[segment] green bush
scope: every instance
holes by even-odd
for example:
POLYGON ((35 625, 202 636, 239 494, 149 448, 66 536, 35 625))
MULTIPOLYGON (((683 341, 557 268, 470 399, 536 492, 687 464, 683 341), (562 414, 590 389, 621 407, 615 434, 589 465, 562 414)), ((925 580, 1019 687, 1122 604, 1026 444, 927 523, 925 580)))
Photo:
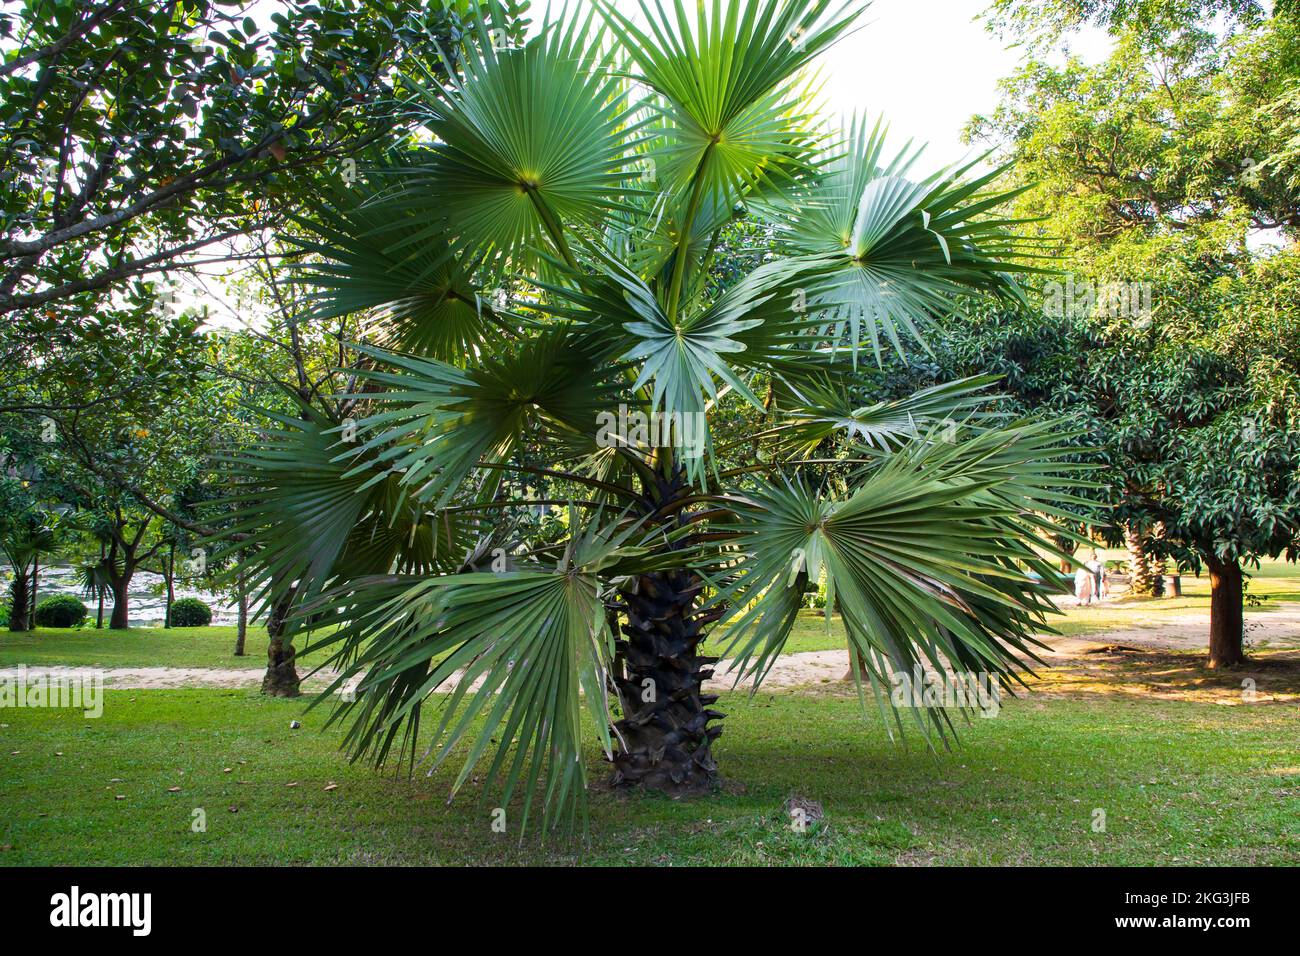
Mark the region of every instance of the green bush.
POLYGON ((171 626, 176 627, 201 627, 209 625, 212 619, 212 611, 206 603, 196 598, 183 598, 173 602, 171 616, 171 626))
POLYGON ((8 603, 0 603, 0 628, 7 628, 10 622, 10 607, 8 603))
POLYGON ((70 628, 79 626, 87 617, 88 609, 84 603, 73 595, 58 595, 39 602, 35 611, 35 622, 38 627, 70 628))

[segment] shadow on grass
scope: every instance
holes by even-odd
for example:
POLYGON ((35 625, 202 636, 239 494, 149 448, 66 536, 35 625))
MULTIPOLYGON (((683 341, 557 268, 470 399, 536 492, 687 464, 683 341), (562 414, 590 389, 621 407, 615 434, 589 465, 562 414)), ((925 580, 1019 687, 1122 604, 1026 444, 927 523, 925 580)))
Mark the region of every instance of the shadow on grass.
POLYGON ((1240 669, 1214 671, 1207 666, 1205 652, 1151 650, 1110 643, 1086 652, 1081 656, 1038 671, 1038 681, 1030 680, 1032 696, 1106 696, 1123 695, 1162 700, 1176 700, 1227 705, 1289 703, 1300 701, 1300 653, 1293 651, 1260 652, 1252 655, 1240 669))

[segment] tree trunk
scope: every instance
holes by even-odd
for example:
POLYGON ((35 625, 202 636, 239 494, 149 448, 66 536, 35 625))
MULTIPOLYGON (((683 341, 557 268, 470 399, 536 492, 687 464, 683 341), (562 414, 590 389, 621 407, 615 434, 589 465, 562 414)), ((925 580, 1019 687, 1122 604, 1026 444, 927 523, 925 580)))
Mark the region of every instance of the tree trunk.
MULTIPOLYGON (((98 606, 96 624, 96 629, 103 629, 104 618, 105 590, 101 578, 99 583, 96 588, 98 606)), ((101 540, 100 549, 100 562, 101 566, 104 564, 106 556, 105 546, 101 540)))
POLYGON ((36 610, 38 603, 39 574, 40 570, 39 559, 36 559, 33 563, 31 583, 30 606, 29 621, 34 629, 36 626, 36 610))
MULTIPOLYGON (((1053 545, 1068 555, 1074 556, 1079 544, 1072 539, 1054 534, 1050 536, 1053 545)), ((1059 570, 1064 574, 1072 574, 1073 570, 1073 566, 1071 562, 1064 560, 1059 562, 1059 570)))
POLYGON ((164 625, 165 629, 172 627, 172 609, 174 600, 175 544, 171 544, 168 559, 165 564, 166 570, 165 580, 166 588, 166 601, 164 625))
POLYGON ((245 648, 247 632, 248 612, 248 599, 242 573, 237 578, 238 600, 237 634, 234 656, 245 656, 245 648))
POLYGON ((262 685, 262 694, 277 697, 300 697, 300 678, 296 671, 295 663, 296 651, 290 639, 284 637, 284 624, 292 599, 291 595, 275 603, 268 617, 268 666, 262 685))
POLYGON ((1156 555, 1156 544, 1165 537, 1165 527, 1163 522, 1157 522, 1147 535, 1147 572, 1151 580, 1151 594, 1155 597, 1165 597, 1164 574, 1168 564, 1164 557, 1156 555))
POLYGON ((30 601, 28 571, 27 567, 16 567, 14 571, 15 577, 11 587, 11 608, 9 630, 17 632, 29 630, 29 615, 30 601))
POLYGON ((1153 592, 1153 585, 1147 541, 1147 533, 1133 525, 1128 525, 1125 529, 1126 544, 1129 556, 1130 584, 1129 594, 1140 596, 1150 596, 1153 592))
POLYGON ((134 568, 130 563, 126 563, 121 576, 113 575, 110 584, 113 600, 113 605, 110 617, 109 629, 117 630, 129 629, 129 585, 134 573, 134 568))
POLYGON ((1240 666, 1245 660, 1243 649, 1244 620, 1243 615, 1243 575, 1238 561, 1224 561, 1215 556, 1207 556, 1206 563, 1209 570, 1211 589, 1210 637, 1209 646, 1209 665, 1212 669, 1233 668, 1240 666))
MULTIPOLYGON (((698 646, 704 639, 703 627, 720 616, 720 609, 698 614, 693 608, 704 582, 688 570, 641 575, 635 594, 627 594, 623 639, 618 640, 613 678, 623 716, 613 724, 618 744, 613 759, 615 785, 643 787, 679 795, 711 789, 718 769, 711 755, 711 743, 722 733, 722 727, 708 724, 725 716, 709 707, 718 696, 702 693, 702 683, 712 675, 717 658, 697 655, 698 646)), ((689 492, 679 471, 672 480, 661 480, 652 500, 666 503, 689 492)), ((682 524, 686 519, 679 508, 673 521, 682 524)))

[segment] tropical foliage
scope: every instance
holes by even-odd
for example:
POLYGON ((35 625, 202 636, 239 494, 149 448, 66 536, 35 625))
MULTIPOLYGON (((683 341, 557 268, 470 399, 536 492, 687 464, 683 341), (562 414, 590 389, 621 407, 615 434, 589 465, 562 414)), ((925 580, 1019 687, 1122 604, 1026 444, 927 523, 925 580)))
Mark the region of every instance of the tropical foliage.
MULTIPOLYGON (((491 42, 485 31, 447 78, 411 76, 413 110, 427 131, 306 218, 293 274, 315 290, 304 320, 366 314, 345 402, 276 416, 258 446, 230 458, 235 514, 225 548, 256 554, 245 568, 265 607, 330 651, 354 755, 412 760, 425 705, 439 702, 429 763, 465 754, 456 789, 477 773, 555 823, 574 814, 587 781, 581 751, 585 709, 620 783, 681 792, 710 786, 717 772, 711 749, 722 720, 704 686, 717 660, 700 652, 711 627, 728 627, 734 679, 759 683, 786 639, 805 591, 824 582, 832 609, 843 616, 858 682, 888 708, 892 678, 915 667, 990 675, 1009 689, 1052 610, 1053 520, 1080 503, 1068 431, 1000 413, 986 377, 953 382, 896 400, 861 403, 851 396, 865 369, 974 297, 1017 300, 1016 274, 1038 269, 1036 247, 1017 239, 999 210, 1011 199, 974 166, 916 175, 914 153, 887 155, 883 127, 852 118, 840 128, 818 119, 810 70, 818 54, 855 27, 856 11, 821 0, 646 4, 635 18, 603 1, 547 22, 521 47, 491 42), (719 283, 713 257, 737 222, 758 223, 777 251, 747 273, 719 283)), ((897 720, 938 741, 952 730, 952 712, 923 708, 897 720)))
MULTIPOLYGON (((1096 16, 1126 15, 1110 26, 1117 45, 1102 63, 1032 56, 1003 86, 1003 100, 991 115, 973 120, 971 132, 1001 145, 1018 178, 1038 184, 1013 201, 1014 212, 1063 240, 1062 271, 1042 315, 998 315, 962 347, 953 374, 1001 367, 1029 405, 1055 408, 1079 422, 1097 447, 1109 520, 1098 532, 1114 542, 1129 541, 1132 567, 1208 569, 1213 586, 1209 664, 1233 668, 1244 662, 1243 574, 1261 558, 1300 555, 1300 447, 1297 443, 1297 275, 1300 198, 1286 161, 1286 132, 1274 105, 1300 86, 1300 20, 1277 4, 1274 17, 1261 19, 1255 4, 1200 4, 1234 14, 1221 29, 1177 13, 1183 4, 1160 2, 1138 9, 1107 3, 1094 4, 1096 16)), ((1022 25, 1052 26, 1051 14, 1076 3, 997 4, 1022 25)))

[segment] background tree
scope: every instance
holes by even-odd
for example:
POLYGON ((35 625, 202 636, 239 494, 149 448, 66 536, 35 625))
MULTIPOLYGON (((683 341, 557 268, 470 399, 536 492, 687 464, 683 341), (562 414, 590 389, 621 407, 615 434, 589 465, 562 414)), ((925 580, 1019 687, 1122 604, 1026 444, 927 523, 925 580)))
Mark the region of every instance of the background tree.
MULTIPOLYGON (((1261 110, 1300 76, 1296 21, 1285 17, 1261 18, 1244 11, 1223 36, 1182 19, 1176 29, 1148 19, 1110 23, 1117 45, 1111 57, 1094 67, 1069 57, 1061 67, 1035 56, 1004 85, 1004 101, 991 116, 975 118, 970 133, 1004 145, 1017 181, 1041 183, 1015 200, 1015 215, 1041 218, 1040 233, 1060 237, 1067 269, 1043 304, 1069 320, 1058 327, 1053 363, 1078 373, 1062 381, 1102 447, 1113 505, 1111 539, 1126 531, 1137 583, 1172 555, 1185 567, 1210 566, 1213 585, 1210 664, 1230 667, 1241 661, 1241 563, 1293 550, 1295 477, 1291 438, 1294 311, 1281 291, 1293 287, 1300 198, 1285 174, 1260 162, 1279 148, 1277 130, 1261 120, 1261 110)), ((1049 4, 1006 4, 1031 23, 1057 9, 1049 4)))
MULTIPOLYGON (((452 57, 463 20, 478 9, 470 0, 338 0, 280 3, 262 23, 237 7, 206 0, 171 0, 153 5, 111 0, 78 5, 45 0, 5 3, 0 32, 11 44, 0 72, 0 139, 4 145, 0 175, 6 183, 0 217, 0 312, 50 308, 61 322, 95 310, 109 291, 129 279, 226 256, 216 245, 281 218, 322 170, 336 176, 354 154, 397 122, 390 78, 394 67, 436 62, 435 48, 441 39, 452 57)), ((503 2, 501 28, 512 27, 523 4, 503 2)))

